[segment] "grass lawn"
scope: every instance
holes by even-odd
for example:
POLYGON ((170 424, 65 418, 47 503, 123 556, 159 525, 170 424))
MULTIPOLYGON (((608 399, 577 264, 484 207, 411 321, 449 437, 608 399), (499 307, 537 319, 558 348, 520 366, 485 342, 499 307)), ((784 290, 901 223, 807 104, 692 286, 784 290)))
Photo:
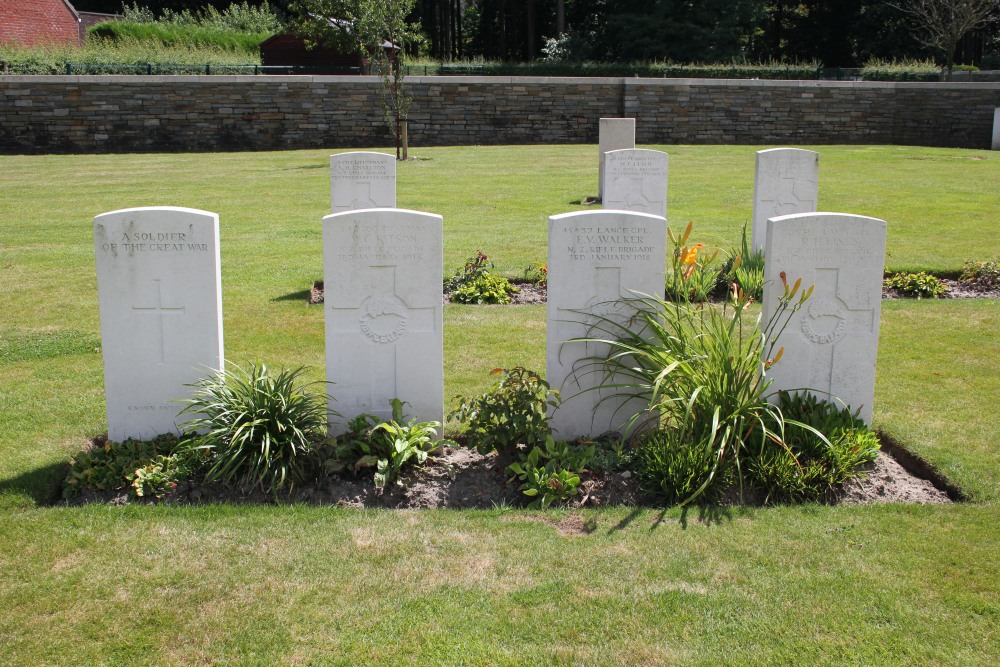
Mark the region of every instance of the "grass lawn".
MULTIPOLYGON (((996 300, 883 303, 874 426, 937 466, 972 499, 953 506, 794 507, 726 510, 708 520, 650 509, 539 513, 518 510, 390 512, 316 507, 49 507, 71 453, 105 428, 92 223, 95 214, 129 206, 180 205, 217 211, 221 217, 226 353, 233 360, 262 359, 272 366, 310 364, 312 379, 323 378, 322 309, 305 304, 305 289, 321 275, 320 220, 329 208, 328 151, 236 154, 0 157, 0 435, 0 664, 996 664, 1000 659, 1000 583, 996 564, 1000 541, 1000 421, 994 400, 1000 369, 1000 304, 996 300)), ((820 207, 887 219, 890 268, 955 272, 964 260, 1000 254, 1000 157, 990 152, 916 148, 820 146, 820 207)), ((596 193, 596 146, 415 148, 416 160, 399 166, 398 205, 444 215, 446 274, 480 247, 512 277, 545 255, 546 216, 583 207, 573 203, 596 193)), ((750 213, 754 147, 669 146, 670 162, 669 217, 674 226, 693 219, 699 241, 729 248, 750 213)), ((480 390, 495 366, 544 367, 545 307, 449 307, 445 309, 446 397, 480 390)))

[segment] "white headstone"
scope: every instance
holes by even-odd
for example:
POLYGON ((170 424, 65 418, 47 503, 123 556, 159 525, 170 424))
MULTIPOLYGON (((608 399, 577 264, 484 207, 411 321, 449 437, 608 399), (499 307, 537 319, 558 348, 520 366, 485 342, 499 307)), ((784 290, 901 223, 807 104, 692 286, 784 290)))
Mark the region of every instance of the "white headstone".
POLYGON ((331 156, 331 209, 333 213, 370 208, 392 208, 396 206, 396 161, 394 156, 376 152, 348 152, 331 156))
POLYGON ((666 210, 668 154, 660 151, 641 149, 621 149, 605 153, 603 208, 639 212, 666 217, 666 210))
POLYGON ((991 150, 1000 150, 1000 108, 996 108, 994 115, 993 130, 991 146, 991 150))
POLYGON ((588 313, 624 322, 634 311, 617 300, 621 298, 635 298, 636 294, 659 295, 663 294, 666 247, 666 219, 648 214, 607 210, 599 210, 557 215, 549 218, 548 288, 547 307, 547 380, 553 388, 560 390, 563 403, 552 413, 552 424, 558 438, 571 439, 622 429, 629 417, 643 409, 644 402, 633 402, 623 407, 622 399, 608 399, 609 391, 589 389, 600 384, 600 376, 584 359, 605 352, 598 344, 565 341, 582 336, 597 336, 600 332, 589 328, 600 320, 586 317, 588 313))
POLYGON ((768 221, 762 322, 767 323, 776 311, 786 282, 791 286, 801 277, 803 290, 815 285, 812 295, 791 319, 777 340, 774 353, 784 346, 783 356, 770 369, 772 400, 776 400, 778 391, 808 389, 823 400, 841 400, 870 424, 872 416, 887 224, 880 219, 836 213, 805 213, 773 218, 768 221))
POLYGON ((158 434, 176 432, 185 418, 177 418, 184 405, 176 401, 190 397, 193 388, 186 386, 223 368, 223 345, 218 214, 205 211, 172 207, 152 207, 120 210, 103 214, 93 219, 109 439, 117 441, 132 438, 148 439, 158 434))
POLYGON ((599 188, 598 195, 599 199, 603 199, 604 193, 604 183, 605 153, 615 150, 635 148, 635 118, 599 118, 599 188))
POLYGON ((751 239, 753 250, 758 251, 764 250, 767 222, 769 218, 799 213, 813 212, 817 210, 819 154, 813 151, 790 148, 778 148, 758 151, 756 155, 754 195, 751 239))
POLYGON ((391 416, 390 399, 397 398, 408 403, 404 410, 411 419, 443 421, 443 339, 441 277, 443 269, 442 216, 392 208, 353 211, 326 216, 323 221, 324 291, 327 377, 334 400, 329 408, 342 416, 331 420, 333 433, 344 433, 349 419, 366 412, 387 421, 391 416))

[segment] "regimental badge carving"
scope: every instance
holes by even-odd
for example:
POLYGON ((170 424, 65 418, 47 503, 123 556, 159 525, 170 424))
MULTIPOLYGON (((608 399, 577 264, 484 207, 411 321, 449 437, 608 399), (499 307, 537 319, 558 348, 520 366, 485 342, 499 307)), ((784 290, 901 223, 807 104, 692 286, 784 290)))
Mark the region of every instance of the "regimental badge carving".
POLYGON ((847 328, 846 309, 838 299, 820 298, 813 301, 809 306, 801 321, 801 331, 806 338, 814 343, 821 344, 831 344, 842 338, 847 328))
POLYGON ((409 310, 399 298, 393 295, 372 296, 361 305, 361 312, 360 327, 363 334, 369 339, 377 343, 391 343, 396 341, 406 333, 409 317, 409 310))

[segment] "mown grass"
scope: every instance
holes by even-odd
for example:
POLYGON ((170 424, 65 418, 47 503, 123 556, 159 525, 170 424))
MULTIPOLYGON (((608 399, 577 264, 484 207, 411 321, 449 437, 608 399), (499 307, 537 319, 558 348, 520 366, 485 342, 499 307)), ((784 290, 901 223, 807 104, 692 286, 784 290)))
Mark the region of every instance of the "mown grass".
MULTIPOLYGON (((310 364, 312 379, 323 379, 322 308, 305 304, 305 289, 321 276, 320 219, 329 207, 328 151, 257 154, 0 157, 0 194, 0 418, 0 662, 7 664, 826 664, 995 664, 999 658, 1000 586, 993 563, 1000 544, 998 418, 993 389, 1000 372, 997 301, 884 303, 874 423, 940 468, 976 502, 944 507, 799 507, 721 511, 710 524, 679 513, 621 509, 566 513, 353 511, 320 507, 42 507, 55 497, 68 455, 105 428, 92 232, 94 214, 130 206, 170 204, 203 208, 221 213, 226 349, 231 360, 262 359, 274 367, 310 364), (565 537, 542 517, 584 528, 565 537)), ((399 165, 399 205, 445 215, 446 274, 480 247, 511 276, 545 255, 545 217, 596 191, 595 146, 417 149, 421 160, 399 165)), ((889 219, 890 253, 903 267, 958 271, 964 259, 995 254, 997 196, 997 158, 984 152, 886 147, 821 147, 820 205, 889 219), (937 209, 941 198, 951 199, 947 216, 937 209)), ((489 385, 489 369, 500 366, 544 367, 544 306, 445 308, 446 398, 489 385)), ((750 211, 753 147, 671 147, 671 223, 695 220, 698 238, 723 247, 734 242, 750 211)))

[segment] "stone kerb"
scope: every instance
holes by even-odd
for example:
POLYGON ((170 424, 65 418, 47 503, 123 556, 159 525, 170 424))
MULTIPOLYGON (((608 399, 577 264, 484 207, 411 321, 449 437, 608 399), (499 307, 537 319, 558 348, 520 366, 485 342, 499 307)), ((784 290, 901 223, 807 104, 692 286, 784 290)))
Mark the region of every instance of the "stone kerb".
POLYGON ((609 151, 635 148, 635 118, 599 118, 599 178, 598 199, 603 199, 604 191, 605 154, 609 151))
POLYGON ((324 298, 327 378, 330 383, 331 432, 343 433, 349 420, 364 412, 387 421, 391 418, 391 398, 407 401, 406 412, 411 419, 443 421, 443 335, 441 277, 443 270, 443 219, 439 215, 393 208, 377 208, 332 214, 323 218, 324 298))
POLYGON ((817 211, 819 156, 817 152, 793 148, 776 148, 756 152, 751 240, 754 251, 764 251, 767 227, 767 220, 774 217, 817 211))
POLYGON ((159 434, 177 432, 182 399, 190 397, 193 390, 188 385, 221 369, 224 363, 218 214, 173 206, 118 210, 94 218, 94 235, 109 439, 119 441, 130 438, 148 439, 159 434))
POLYGON ((331 207, 332 213, 371 208, 396 208, 396 161, 393 155, 375 152, 353 151, 330 156, 331 184, 331 207))
POLYGON ((588 361, 588 357, 605 352, 602 345, 570 341, 575 338, 602 334, 592 325, 600 325, 600 317, 621 323, 634 312, 619 300, 633 298, 638 294, 657 295, 663 292, 666 249, 666 220, 662 217, 641 213, 612 210, 599 210, 563 214, 549 217, 549 228, 546 364, 547 379, 551 386, 560 391, 563 402, 552 414, 552 425, 559 439, 572 439, 621 429, 629 417, 645 408, 642 400, 626 404, 621 399, 609 397, 612 392, 594 389, 600 384, 602 372, 588 361))
POLYGON ((842 401, 870 425, 872 416, 887 224, 880 219, 837 213, 802 213, 769 219, 766 241, 765 288, 762 306, 762 322, 767 323, 776 313, 786 280, 789 285, 801 278, 803 289, 815 286, 811 296, 778 336, 775 350, 785 347, 782 357, 770 370, 772 401, 776 400, 778 391, 796 392, 808 389, 820 399, 842 401))
POLYGON ((602 208, 640 212, 665 217, 667 208, 668 154, 661 151, 642 149, 620 149, 605 153, 604 176, 604 194, 602 200, 602 208))

